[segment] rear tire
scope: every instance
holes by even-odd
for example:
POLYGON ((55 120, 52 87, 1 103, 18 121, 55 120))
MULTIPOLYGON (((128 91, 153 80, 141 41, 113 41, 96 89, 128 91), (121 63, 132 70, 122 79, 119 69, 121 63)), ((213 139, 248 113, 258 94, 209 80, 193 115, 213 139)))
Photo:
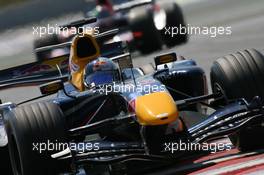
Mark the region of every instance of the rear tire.
POLYGON ((129 24, 132 31, 133 32, 141 32, 143 36, 136 38, 135 37, 135 41, 136 49, 138 49, 143 54, 148 54, 157 50, 160 50, 162 47, 162 42, 161 37, 158 30, 156 29, 153 18, 153 13, 149 10, 145 8, 145 6, 141 7, 139 7, 131 10, 130 14, 129 15, 129 24))
MULTIPOLYGON (((249 49, 242 51, 220 58, 213 63, 211 70, 211 84, 213 92, 216 92, 216 85, 220 86, 224 92, 228 100, 234 100, 240 98, 244 98, 249 101, 253 99, 256 96, 260 96, 263 100, 264 96, 264 56, 258 51, 254 49, 249 49)), ((230 137, 230 139, 235 146, 244 151, 252 150, 264 147, 264 140, 256 137, 258 135, 264 132, 264 128, 260 124, 262 123, 258 123, 253 127, 245 128, 239 131, 230 137)))
MULTIPOLYGON (((168 28, 177 27, 179 31, 180 29, 180 27, 186 27, 186 26, 183 13, 181 8, 177 3, 173 2, 169 2, 165 3, 162 3, 160 4, 161 8, 165 10, 166 16, 166 26, 167 30, 168 28)), ((165 27, 164 29, 160 31, 163 39, 163 42, 167 45, 165 46, 172 47, 178 45, 183 44, 188 42, 188 32, 181 34, 180 33, 172 37, 172 36, 164 33, 166 32, 165 27)))
MULTIPOLYGON (((33 145, 44 143, 48 146, 48 142, 56 144, 57 143, 65 143, 66 139, 65 130, 65 120, 61 110, 56 104, 47 102, 43 102, 41 103, 35 103, 27 106, 19 107, 15 108, 11 115, 9 117, 7 121, 9 128, 7 132, 8 136, 8 144, 10 157, 14 175, 15 174, 23 175, 46 174, 55 174, 59 172, 60 165, 53 159, 51 157, 52 154, 63 150, 63 148, 59 148, 62 150, 55 150, 50 147, 50 151, 46 149, 41 153, 33 145)), ((37 146, 40 148, 40 145, 37 146)))

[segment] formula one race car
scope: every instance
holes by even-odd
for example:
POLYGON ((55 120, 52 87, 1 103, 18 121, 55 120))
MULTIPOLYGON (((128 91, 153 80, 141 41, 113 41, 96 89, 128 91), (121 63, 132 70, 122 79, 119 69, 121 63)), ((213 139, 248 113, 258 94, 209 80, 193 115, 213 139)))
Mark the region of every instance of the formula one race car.
POLYGON ((143 53, 148 53, 156 50, 161 48, 163 43, 170 47, 181 44, 187 42, 188 38, 187 34, 179 33, 180 27, 185 27, 185 23, 182 11, 178 4, 174 1, 133 0, 127 0, 123 1, 117 0, 98 0, 96 8, 92 11, 88 13, 88 17, 95 16, 100 20, 96 24, 99 28, 99 30, 108 30, 112 28, 120 28, 121 30, 119 34, 113 39, 117 40, 128 41, 131 49, 137 49, 143 53), (178 33, 173 36, 168 34, 167 30, 173 28, 178 28, 178 33))
MULTIPOLYGON (((187 156, 209 154, 210 150, 179 150, 174 146, 179 143, 202 145, 220 137, 229 136, 233 144, 243 151, 263 148, 264 140, 255 136, 264 132, 263 124, 264 120, 262 97, 264 97, 263 85, 264 65, 264 57, 260 52, 253 49, 243 51, 215 60, 211 70, 211 81, 212 93, 208 95, 206 79, 204 72, 193 60, 178 60, 175 52, 155 57, 155 68, 153 73, 145 75, 142 69, 133 67, 129 52, 113 57, 100 57, 100 51, 96 40, 91 35, 75 36, 71 44, 70 67, 70 75, 66 84, 59 80, 39 86, 43 96, 18 104, 9 102, 0 105, 1 113, 1 150, 6 153, 8 147, 12 167, 14 174, 57 174, 61 173, 76 174, 141 174, 153 167, 169 164, 175 164, 187 156), (56 93, 57 96, 50 99, 36 102, 33 100, 56 93), (215 110, 212 114, 208 114, 203 110, 202 105, 215 110)), ((2 162, 8 163, 7 158, 1 155, 2 162)), ((39 49, 41 50, 59 47, 58 45, 39 49)))
MULTIPOLYGON (((136 0, 127 0, 123 1, 115 0, 111 2, 108 0, 98 0, 95 9, 89 12, 85 17, 89 18, 94 17, 98 18, 98 21, 89 27, 96 28, 101 33, 116 28, 120 29, 119 33, 113 36, 112 40, 117 41, 127 41, 130 51, 137 50, 144 54, 152 52, 162 48, 162 43, 170 47, 185 43, 187 42, 188 38, 187 34, 179 32, 180 27, 185 27, 185 23, 182 11, 176 2, 172 1, 168 1, 136 0), (173 28, 177 29, 173 35, 171 35, 171 29, 173 28)), ((44 46, 58 44, 72 39, 74 35, 70 34, 72 32, 63 32, 65 33, 43 36, 34 40, 34 48, 38 48, 44 46)), ((41 55, 37 54, 38 61, 43 57, 41 55)))

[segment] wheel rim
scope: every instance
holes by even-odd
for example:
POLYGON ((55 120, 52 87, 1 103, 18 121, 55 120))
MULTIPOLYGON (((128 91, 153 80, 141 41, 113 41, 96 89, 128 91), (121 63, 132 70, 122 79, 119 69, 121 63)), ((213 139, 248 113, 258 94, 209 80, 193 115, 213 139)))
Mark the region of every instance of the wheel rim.
POLYGON ((222 97, 218 99, 217 100, 217 101, 221 101, 225 103, 226 104, 230 103, 229 102, 229 101, 226 94, 224 90, 220 84, 215 82, 214 84, 213 82, 213 88, 212 86, 213 93, 218 93, 219 91, 222 95, 222 97))

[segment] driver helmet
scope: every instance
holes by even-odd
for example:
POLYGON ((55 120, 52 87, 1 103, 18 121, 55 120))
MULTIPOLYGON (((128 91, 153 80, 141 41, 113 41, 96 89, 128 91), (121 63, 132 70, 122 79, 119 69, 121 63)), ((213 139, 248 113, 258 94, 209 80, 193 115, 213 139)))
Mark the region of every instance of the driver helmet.
POLYGON ((86 65, 84 77, 85 79, 85 83, 87 87, 103 85, 107 84, 111 84, 120 80, 119 70, 116 64, 111 60, 107 58, 101 57, 99 57, 99 58, 91 62, 86 65))

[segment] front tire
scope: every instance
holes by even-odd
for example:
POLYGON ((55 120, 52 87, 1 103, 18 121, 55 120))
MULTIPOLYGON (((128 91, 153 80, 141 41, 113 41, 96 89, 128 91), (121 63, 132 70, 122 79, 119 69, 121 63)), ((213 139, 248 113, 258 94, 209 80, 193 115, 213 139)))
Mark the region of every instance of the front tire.
MULTIPOLYGON (((211 84, 213 92, 217 92, 217 86, 221 88, 224 92, 228 100, 234 100, 240 98, 244 98, 249 101, 253 99, 256 95, 264 99, 264 56, 258 51, 254 49, 249 49, 226 56, 215 61, 211 69, 211 84)), ((256 125, 245 128, 230 136, 230 140, 232 141, 233 145, 237 146, 240 150, 247 151, 256 149, 264 147, 264 140, 257 137, 259 134, 264 133, 264 128, 261 123, 256 123, 256 125)), ((225 103, 223 101, 219 103, 225 103)))
POLYGON ((59 173, 59 165, 55 160, 51 158, 51 154, 58 152, 63 150, 48 150, 46 144, 46 149, 40 153, 40 150, 37 150, 34 145, 39 144, 38 149, 40 149, 40 144, 53 143, 65 143, 66 138, 65 135, 65 120, 61 110, 57 105, 52 103, 46 102, 36 103, 26 106, 18 107, 14 109, 14 110, 7 120, 7 123, 10 129, 7 131, 8 137, 8 142, 9 152, 14 175, 54 174, 59 173))
POLYGON ((8 147, 9 146, 4 146, 6 147, 0 147, 0 154, 1 170, 3 173, 4 171, 6 175, 12 175, 12 169, 9 156, 8 147))

